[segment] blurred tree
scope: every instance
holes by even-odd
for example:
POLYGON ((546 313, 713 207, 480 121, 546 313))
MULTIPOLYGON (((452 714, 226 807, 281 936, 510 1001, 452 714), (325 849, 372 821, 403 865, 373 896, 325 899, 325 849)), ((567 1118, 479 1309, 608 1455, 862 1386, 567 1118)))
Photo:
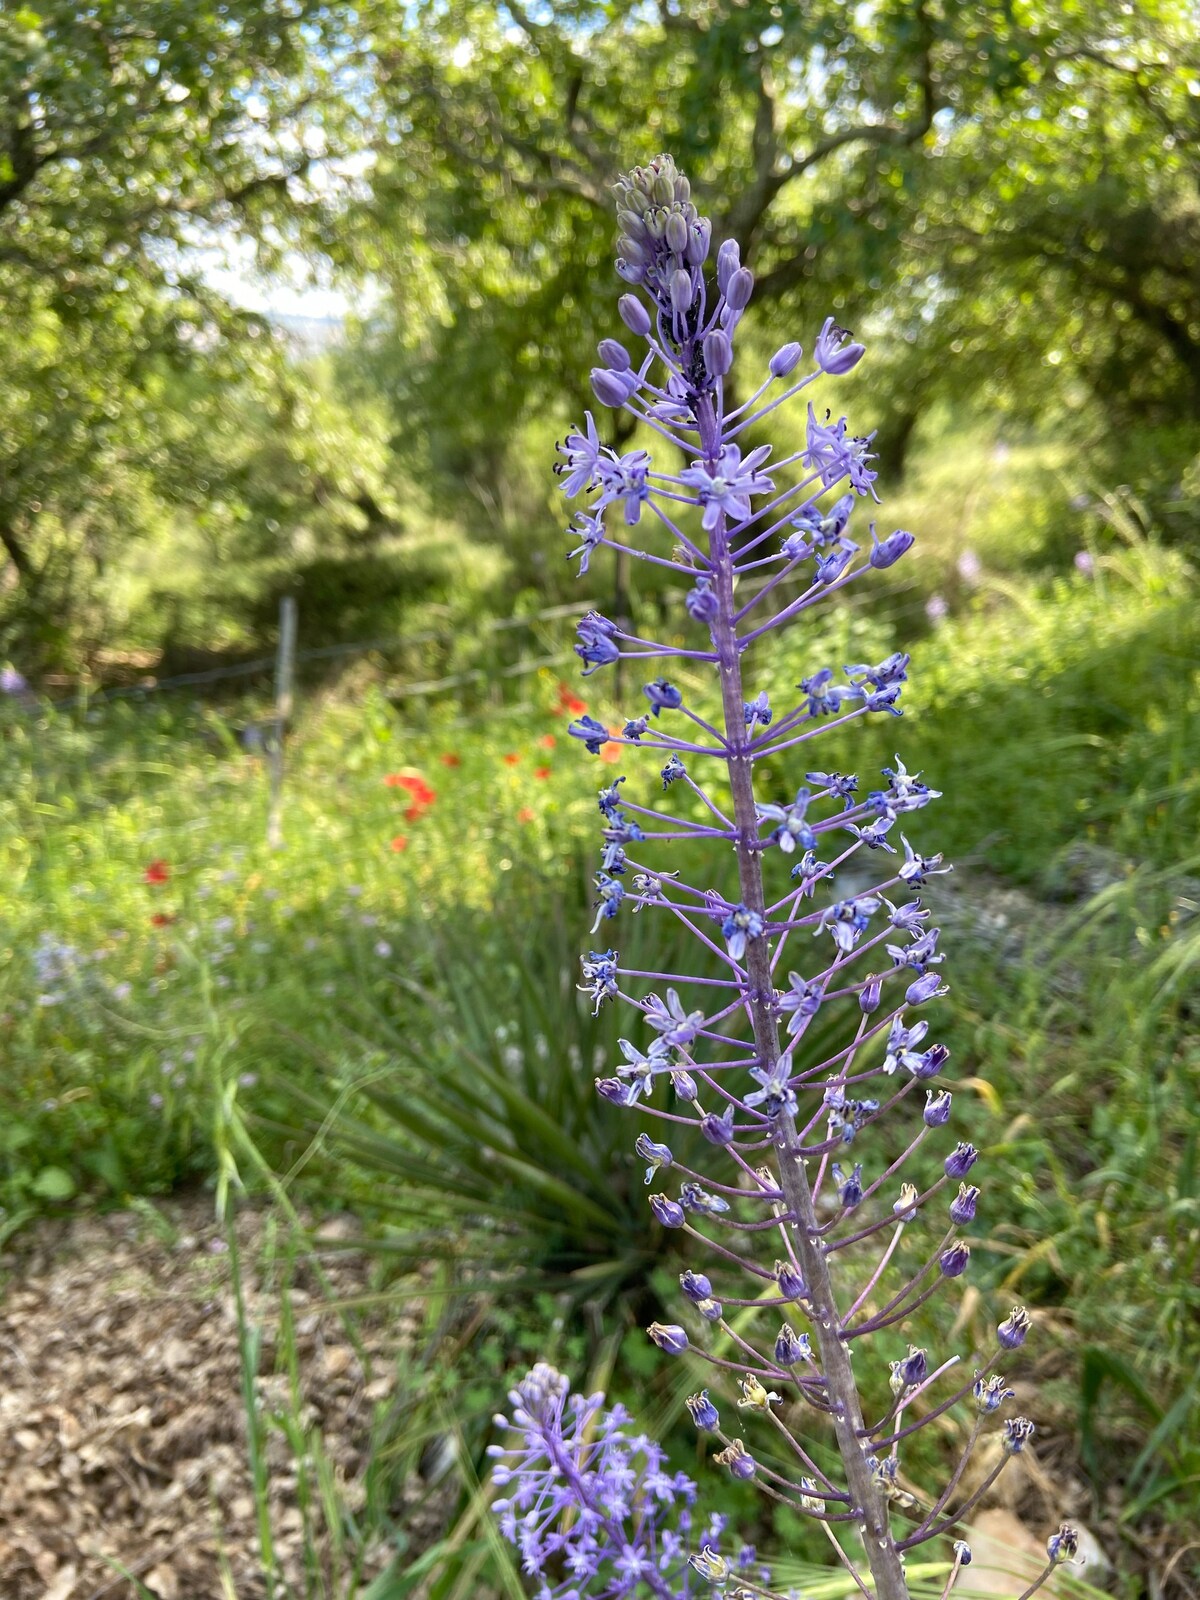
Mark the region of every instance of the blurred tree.
POLYGON ((204 275, 205 252, 246 243, 266 268, 292 250, 322 243, 339 188, 339 154, 363 144, 353 86, 359 49, 353 8, 291 0, 108 0, 85 8, 62 0, 38 0, 0 11, 0 292, 7 312, 0 338, 0 541, 8 557, 9 612, 50 658, 60 653, 84 595, 117 545, 164 523, 188 499, 198 500, 213 475, 182 470, 177 410, 198 403, 188 373, 210 394, 234 385, 257 394, 257 406, 281 433, 294 432, 298 375, 287 376, 264 321, 227 305, 204 275))
POLYGON ((888 350, 872 391, 884 448, 899 467, 921 406, 938 392, 959 396, 1008 378, 1007 403, 1034 412, 1066 377, 1104 393, 1199 407, 1200 285, 1195 274, 1199 51, 1193 0, 997 0, 872 0, 853 9, 825 0, 797 8, 768 0, 659 0, 649 3, 542 0, 535 5, 439 0, 405 9, 378 43, 378 85, 389 109, 371 201, 386 242, 373 264, 392 281, 395 316, 380 364, 411 443, 448 484, 494 495, 497 465, 522 418, 548 405, 561 415, 588 402, 578 385, 586 346, 611 327, 611 182, 617 171, 664 148, 677 155, 721 236, 738 235, 760 278, 755 304, 769 331, 809 337, 829 310, 850 323, 868 317, 888 350))

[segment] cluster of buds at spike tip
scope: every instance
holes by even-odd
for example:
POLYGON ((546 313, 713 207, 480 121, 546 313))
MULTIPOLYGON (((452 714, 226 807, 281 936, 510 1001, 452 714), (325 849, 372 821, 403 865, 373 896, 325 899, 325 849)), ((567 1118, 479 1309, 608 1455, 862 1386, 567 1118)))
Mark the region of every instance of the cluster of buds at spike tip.
POLYGON ((846 1562, 859 1531, 877 1600, 905 1600, 904 1552, 953 1529, 969 1502, 958 1490, 966 1457, 928 1512, 900 1486, 904 1442, 956 1406, 975 1414, 970 1439, 1002 1427, 1004 1460, 1027 1445, 1032 1425, 994 1415, 1012 1395, 995 1365, 1024 1341, 1030 1319, 1018 1308, 999 1327, 994 1358, 964 1379, 951 1356, 897 1344, 913 1312, 969 1273, 972 1253, 958 1232, 975 1222, 981 1190, 968 1180, 980 1153, 954 1135, 947 1048, 932 1037, 946 958, 926 895, 949 868, 926 835, 925 811, 942 795, 897 756, 875 784, 822 766, 812 741, 869 718, 900 718, 911 657, 899 649, 874 662, 809 661, 800 641, 785 659, 801 663, 778 684, 761 683, 758 648, 825 602, 906 558, 914 536, 855 525, 861 501, 877 501, 871 441, 808 397, 812 386, 855 369, 865 348, 830 316, 805 344, 788 338, 757 374, 732 384, 737 333, 755 286, 732 239, 713 250, 712 232, 670 156, 662 156, 618 180, 620 316, 633 340, 603 339, 592 378, 596 399, 669 448, 660 468, 647 448, 611 449, 591 413, 558 447, 565 496, 584 500, 569 529, 582 570, 608 546, 633 552, 675 581, 680 604, 663 641, 592 611, 580 623, 577 649, 587 673, 636 662, 643 694, 619 716, 580 715, 567 729, 590 753, 631 767, 600 790, 601 842, 595 916, 617 946, 631 914, 693 935, 696 963, 682 972, 623 962, 617 948, 586 955, 581 986, 597 1008, 612 1000, 634 1019, 597 1091, 613 1106, 660 1120, 663 1142, 638 1135, 654 1215, 664 1228, 687 1233, 693 1266, 681 1276, 680 1323, 652 1323, 648 1335, 665 1354, 713 1366, 712 1386, 687 1402, 698 1430, 720 1441, 716 1462, 801 1514, 821 1519, 846 1562), (806 407, 802 443, 777 457, 758 431, 778 406, 797 397, 806 407), (721 1432, 718 1403, 729 1396, 755 1448, 721 1432), (680 1123, 691 1124, 698 1155, 682 1156, 680 1123))

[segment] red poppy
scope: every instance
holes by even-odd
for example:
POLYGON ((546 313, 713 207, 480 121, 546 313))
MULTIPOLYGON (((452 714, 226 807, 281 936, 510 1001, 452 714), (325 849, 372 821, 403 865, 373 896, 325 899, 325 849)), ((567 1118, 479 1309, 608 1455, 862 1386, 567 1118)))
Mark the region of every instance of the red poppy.
POLYGON ((586 703, 579 699, 565 683, 560 683, 558 687, 558 710, 576 716, 582 715, 587 710, 586 703))
POLYGON ((521 758, 519 753, 508 753, 503 756, 503 760, 506 765, 513 766, 519 763, 521 758))
POLYGON ((540 766, 534 769, 533 776, 538 779, 545 779, 551 777, 552 768, 548 766, 540 766))
POLYGON ((397 853, 404 851, 408 846, 409 841, 407 835, 397 835, 390 842, 390 848, 392 852, 397 853))
MULTIPOLYGON (((610 742, 602 746, 599 752, 599 759, 604 762, 610 764, 618 762, 623 759, 623 748, 620 744, 610 742)), ((617 725, 609 728, 610 733, 615 738, 620 737, 623 731, 623 725, 617 725)))
POLYGON ((555 748, 557 743, 556 737, 552 734, 547 734, 540 737, 537 742, 544 749, 551 750, 555 748))
POLYGON ((151 885, 163 885, 169 881, 170 871, 168 863, 160 858, 150 862, 144 872, 144 881, 151 885))
POLYGON ((461 765, 461 759, 456 753, 450 752, 441 753, 440 760, 445 767, 456 768, 461 765))
POLYGON ((516 814, 518 823, 529 823, 535 820, 536 812, 531 808, 527 806, 520 809, 516 814))
POLYGON ((174 923, 176 919, 174 915, 160 912, 153 914, 150 919, 152 926, 159 928, 168 926, 174 923))
POLYGON ((424 806, 430 805, 436 799, 436 793, 420 775, 400 774, 388 774, 384 780, 386 786, 402 789, 410 795, 415 803, 424 806))
POLYGON ((415 823, 421 819, 429 808, 428 804, 417 801, 405 808, 402 814, 405 820, 411 823, 415 823))

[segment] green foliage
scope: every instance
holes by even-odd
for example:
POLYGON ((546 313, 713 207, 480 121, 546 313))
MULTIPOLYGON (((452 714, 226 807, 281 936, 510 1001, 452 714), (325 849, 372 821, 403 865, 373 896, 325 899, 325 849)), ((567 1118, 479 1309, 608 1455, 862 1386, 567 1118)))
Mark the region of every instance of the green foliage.
POLYGON ((381 239, 370 265, 387 279, 394 303, 373 360, 420 469, 493 519, 511 480, 524 424, 549 410, 564 420, 588 402, 579 381, 597 336, 614 333, 607 267, 614 249, 609 186, 630 163, 669 148, 687 172, 720 237, 738 236, 759 278, 751 321, 765 339, 812 338, 826 313, 870 331, 873 349, 871 417, 890 467, 901 468, 916 420, 935 399, 1023 419, 1086 419, 1091 438, 1136 420, 1196 416, 1200 398, 1195 181, 1197 48, 1192 8, 1178 0, 1145 5, 878 5, 848 16, 838 5, 638 8, 556 4, 500 15, 483 0, 414 7, 397 28, 381 95, 406 132, 379 155, 364 208, 381 239))

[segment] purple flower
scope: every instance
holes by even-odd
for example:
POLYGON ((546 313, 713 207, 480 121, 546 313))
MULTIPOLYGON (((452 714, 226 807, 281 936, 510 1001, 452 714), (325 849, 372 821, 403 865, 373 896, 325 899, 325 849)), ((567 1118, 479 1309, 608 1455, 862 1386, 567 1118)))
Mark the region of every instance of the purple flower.
POLYGON ((770 454, 771 446, 760 446, 743 460, 739 446, 732 444, 725 446, 712 471, 704 464, 699 462, 679 473, 679 483, 695 491, 698 503, 704 507, 702 525, 707 533, 715 529, 722 512, 732 521, 742 521, 751 517, 751 495, 773 492, 773 481, 758 470, 770 454))
POLYGON ((599 499, 594 504, 593 511, 599 512, 612 503, 623 502, 625 521, 628 526, 635 526, 639 522, 642 505, 649 496, 648 473, 650 459, 645 451, 635 450, 619 458, 601 459, 596 467, 596 476, 601 490, 599 499))
POLYGON ((576 514, 567 530, 570 536, 580 541, 576 548, 569 552, 567 559, 581 558, 577 576, 582 576, 587 573, 592 552, 604 540, 604 526, 601 516, 582 512, 576 514))
POLYGON ((805 465, 819 473, 825 489, 847 477, 855 492, 861 495, 870 494, 877 474, 866 465, 873 457, 868 447, 875 435, 847 437, 847 419, 843 416, 835 425, 819 422, 811 403, 808 407, 807 448, 804 458, 805 465))
POLYGON ((593 487, 597 481, 596 472, 600 459, 605 453, 600 443, 592 414, 585 411, 585 430, 571 433, 555 447, 565 457, 564 461, 555 465, 554 470, 563 480, 561 487, 564 494, 571 498, 585 489, 593 487))
POLYGON ((796 800, 787 807, 771 804, 760 805, 756 808, 759 821, 773 821, 778 824, 768 837, 786 854, 794 853, 798 845, 806 851, 816 846, 816 836, 805 818, 811 793, 804 787, 797 791, 796 800))
MULTIPOLYGON (((973 1223, 980 1191, 966 1180, 978 1157, 966 1142, 945 1154, 952 1096, 931 1086, 950 1056, 912 1009, 946 994, 939 927, 917 893, 948 869, 930 841, 925 854, 902 831, 905 817, 940 796, 898 759, 865 797, 855 777, 814 766, 799 790, 780 777, 792 749, 871 712, 897 715, 912 661, 899 649, 877 662, 813 669, 789 698, 750 689, 764 664, 757 643, 851 582, 866 584, 910 551, 914 535, 898 528, 861 551, 848 532, 856 498, 876 495, 872 438, 808 401, 804 447, 780 458, 749 444, 774 408, 827 375, 850 373, 865 352, 831 317, 819 331, 812 370, 793 381, 803 351, 789 342, 748 380, 735 365, 738 329, 755 284, 735 242, 723 241, 708 272, 711 233, 675 163, 665 156, 618 179, 619 276, 637 291, 620 300, 621 322, 646 345, 636 356, 616 339, 602 339, 593 383, 601 400, 644 416, 688 464, 654 469, 647 452, 603 449, 591 420, 559 448, 564 487, 593 496, 571 527, 581 571, 605 544, 605 508, 618 503, 645 548, 630 550, 677 573, 685 610, 659 639, 625 633, 594 612, 581 621, 578 650, 587 671, 625 657, 655 662, 645 711, 606 726, 582 712, 569 731, 596 754, 614 737, 628 747, 634 771, 653 747, 669 799, 606 787, 597 928, 630 897, 640 913, 701 945, 700 965, 638 952, 618 974, 616 952, 591 953, 583 972, 594 1006, 615 997, 631 1006, 646 1031, 620 1041, 621 1063, 597 1085, 603 1100, 668 1122, 670 1145, 639 1131, 634 1148, 650 1185, 664 1169, 682 1172, 678 1198, 652 1194, 652 1214, 698 1252, 680 1278, 689 1327, 654 1322, 649 1337, 666 1353, 716 1361, 713 1384, 740 1387, 739 1411, 751 1427, 788 1395, 835 1415, 881 1415, 858 1391, 926 1295, 968 1269, 970 1250, 952 1235, 913 1254, 928 1265, 906 1286, 894 1246, 902 1229, 929 1221, 931 1192, 952 1181, 951 1225, 973 1223), (748 1316, 711 1352, 688 1342, 693 1324, 761 1303, 801 1303, 811 1331, 799 1336, 786 1320, 772 1344, 748 1316), (927 1143, 946 1176, 922 1192, 902 1166, 927 1143), (779 979, 785 949, 810 970, 779 979), (708 630, 701 650, 687 619, 708 630), (878 1128, 895 1106, 900 1126, 878 1128), (764 791, 796 798, 763 803, 764 791)), ((597 1512, 588 1473, 603 1470, 606 1424, 592 1417, 596 1449, 581 1472, 566 1429, 554 1437, 562 1501, 529 1498, 504 1515, 545 1600, 651 1592, 661 1600, 691 1600, 698 1577, 722 1586, 735 1570, 710 1536, 689 1545, 690 1521, 651 1522, 637 1510, 666 1471, 626 1460, 620 1503, 597 1512), (547 1543, 568 1522, 570 1550, 547 1543)), ((890 1365, 894 1407, 847 1444, 836 1429, 819 1469, 806 1457, 804 1434, 770 1433, 771 1472, 797 1511, 862 1525, 873 1594, 903 1594, 902 1551, 950 1529, 959 1498, 931 1489, 928 1516, 904 1492, 900 1442, 947 1407, 933 1398, 920 1417, 899 1421, 911 1391, 957 1378, 913 1345, 890 1365), (907 1529, 889 1522, 891 1502, 913 1518, 907 1529), (841 1452, 854 1492, 831 1473, 841 1452)), ((724 1435, 715 1460, 739 1479, 766 1478, 747 1442, 724 1435)), ((720 1432, 719 1408, 704 1390, 687 1402, 701 1432, 720 1432)), ((974 1399, 992 1410, 1008 1392, 988 1364, 974 1399)), ((1019 1345, 1026 1325, 1016 1313, 998 1329, 1001 1351, 1019 1345)), ((563 1416, 559 1391, 544 1381, 550 1422, 563 1416)), ((979 575, 966 552, 958 565, 966 583, 979 575)), ((1007 1429, 1004 1450, 1018 1451, 1025 1435, 1007 1429)), ((947 1402, 971 1404, 970 1379, 947 1402)), ((940 621, 946 602, 934 596, 929 620, 940 621)), ((766 661, 794 659, 782 645, 766 661)))

